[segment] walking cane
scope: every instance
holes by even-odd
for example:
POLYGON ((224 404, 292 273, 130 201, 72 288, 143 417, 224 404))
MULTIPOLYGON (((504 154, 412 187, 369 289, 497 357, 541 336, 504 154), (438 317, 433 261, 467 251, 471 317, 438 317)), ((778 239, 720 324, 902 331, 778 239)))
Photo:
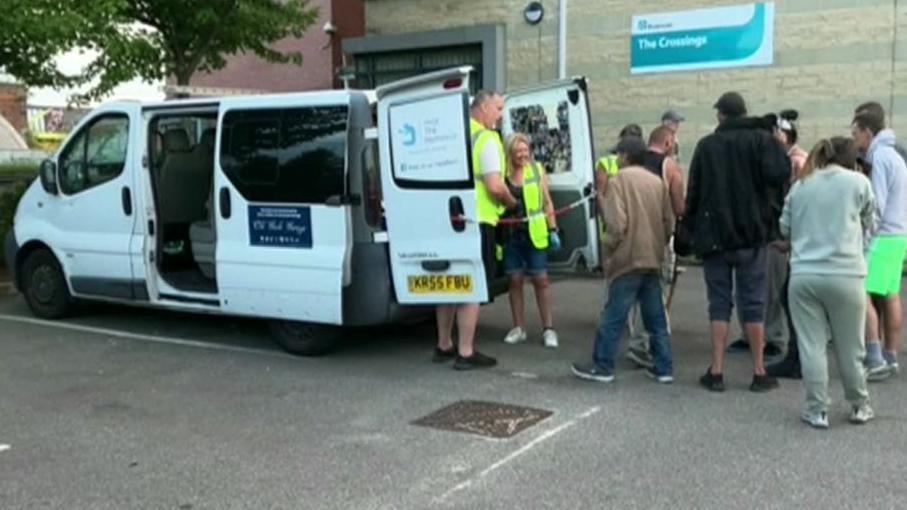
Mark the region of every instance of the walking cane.
POLYGON ((669 294, 665 306, 666 311, 670 312, 671 307, 673 299, 675 292, 676 286, 680 272, 678 266, 678 257, 675 256, 672 267, 672 277, 669 289, 669 294))

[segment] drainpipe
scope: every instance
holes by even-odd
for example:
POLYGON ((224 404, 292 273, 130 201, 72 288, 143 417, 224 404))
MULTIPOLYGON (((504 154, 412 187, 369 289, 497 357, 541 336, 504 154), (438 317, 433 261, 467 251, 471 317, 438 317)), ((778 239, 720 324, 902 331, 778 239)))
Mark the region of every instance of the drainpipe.
POLYGON ((567 0, 559 0, 558 5, 559 12, 558 13, 558 79, 566 79, 567 75, 566 66, 567 51, 566 44, 567 18, 567 0))

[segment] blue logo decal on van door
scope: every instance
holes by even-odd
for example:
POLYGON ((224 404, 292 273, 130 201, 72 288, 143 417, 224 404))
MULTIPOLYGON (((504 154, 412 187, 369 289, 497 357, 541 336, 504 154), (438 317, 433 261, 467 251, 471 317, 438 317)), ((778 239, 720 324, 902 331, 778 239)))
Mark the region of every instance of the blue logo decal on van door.
POLYGON ((250 246, 265 246, 303 248, 312 248, 311 211, 309 207, 263 206, 248 206, 250 246))

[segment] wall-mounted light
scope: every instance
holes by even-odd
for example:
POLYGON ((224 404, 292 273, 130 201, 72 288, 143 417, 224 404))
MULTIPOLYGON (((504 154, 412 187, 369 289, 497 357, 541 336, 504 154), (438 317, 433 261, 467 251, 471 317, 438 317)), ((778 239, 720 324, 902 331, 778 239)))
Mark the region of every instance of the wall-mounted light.
POLYGON ((524 9, 523 13, 525 21, 531 25, 536 25, 542 21, 544 17, 544 5, 539 1, 531 1, 524 9))

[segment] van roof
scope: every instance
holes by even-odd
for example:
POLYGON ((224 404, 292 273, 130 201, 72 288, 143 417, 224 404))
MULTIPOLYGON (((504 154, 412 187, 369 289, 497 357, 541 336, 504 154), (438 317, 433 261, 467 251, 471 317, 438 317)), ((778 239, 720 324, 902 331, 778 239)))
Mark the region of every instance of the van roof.
MULTIPOLYGON (((139 102, 143 109, 157 109, 184 108, 196 106, 205 106, 218 105, 222 100, 252 99, 266 101, 284 101, 317 99, 322 100, 335 100, 339 102, 348 102, 353 95, 365 95, 370 103, 375 102, 376 96, 374 90, 341 89, 339 90, 327 90, 300 92, 264 94, 234 95, 217 97, 207 97, 146 102, 139 102)), ((136 101, 115 101, 107 104, 136 104, 136 101)))

